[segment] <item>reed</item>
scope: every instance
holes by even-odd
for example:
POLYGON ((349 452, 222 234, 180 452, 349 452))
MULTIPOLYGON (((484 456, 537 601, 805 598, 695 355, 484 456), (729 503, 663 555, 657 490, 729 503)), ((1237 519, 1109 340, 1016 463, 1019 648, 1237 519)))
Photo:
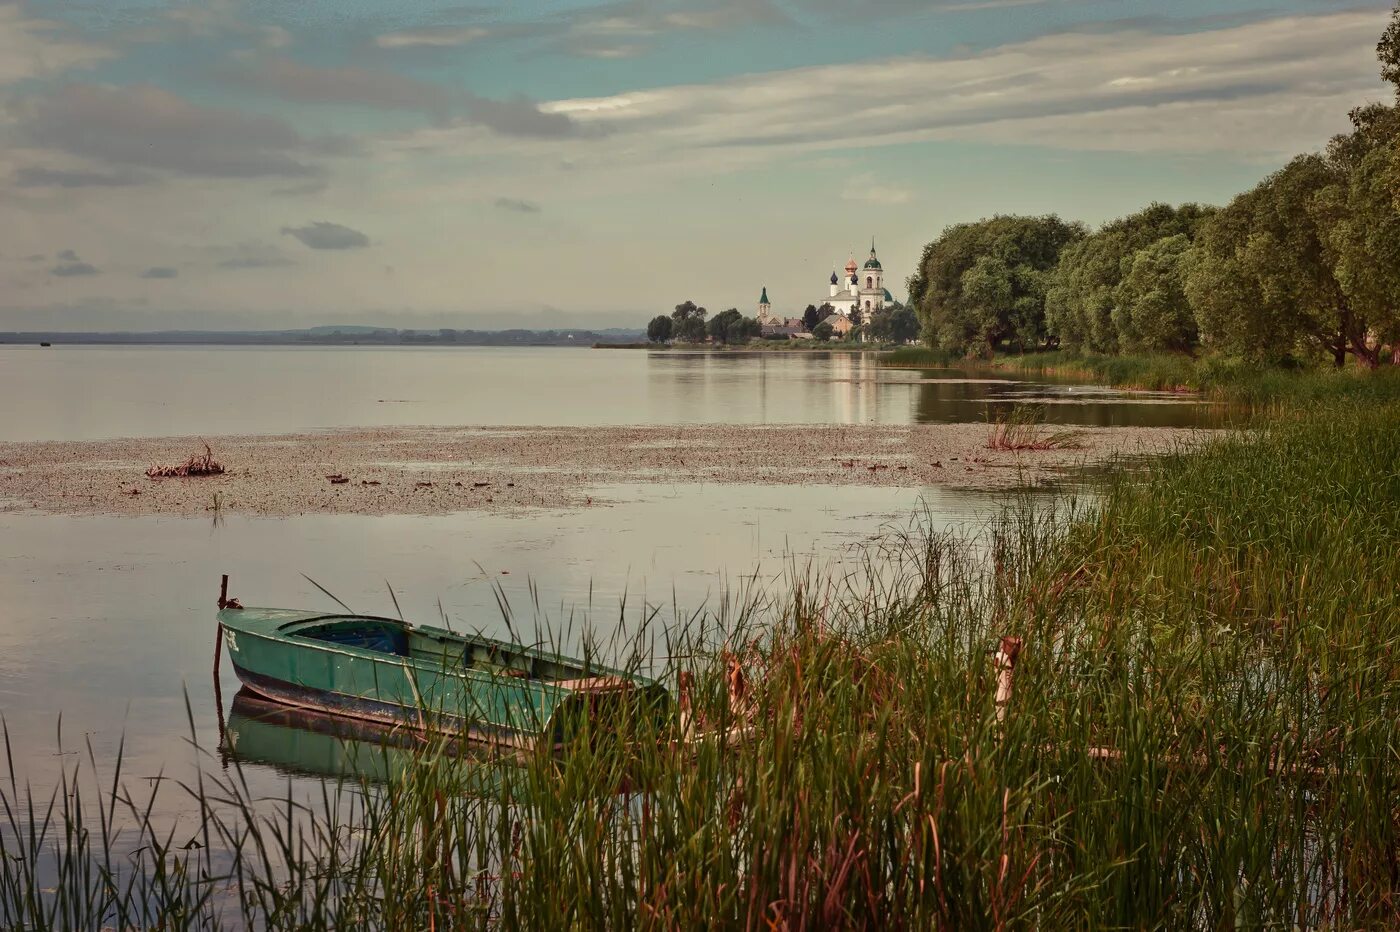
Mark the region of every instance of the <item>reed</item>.
POLYGON ((748 740, 680 745, 648 718, 635 723, 636 741, 585 740, 566 757, 470 763, 431 740, 386 784, 329 783, 317 803, 253 801, 238 766, 180 789, 199 809, 198 823, 160 831, 152 799, 128 795, 116 764, 90 760, 49 797, 13 782, 0 789, 0 923, 7 927, 503 928, 1391 928, 1400 916, 1400 512, 1400 404, 1331 399, 1110 480, 1092 502, 1023 500, 978 535, 948 536, 919 521, 870 542, 857 569, 791 568, 778 589, 753 590, 664 626, 649 608, 636 641, 610 645, 627 660, 693 679, 694 706, 712 724, 749 723, 748 740), (1022 639, 1012 694, 999 715, 993 650, 1004 635, 1022 639), (747 686, 740 700, 729 686, 736 664, 747 686))

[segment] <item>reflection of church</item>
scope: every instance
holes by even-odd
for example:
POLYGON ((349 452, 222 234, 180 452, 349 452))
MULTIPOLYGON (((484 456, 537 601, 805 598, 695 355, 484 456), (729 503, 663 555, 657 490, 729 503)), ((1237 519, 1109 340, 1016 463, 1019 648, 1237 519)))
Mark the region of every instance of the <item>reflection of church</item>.
POLYGON ((883 270, 873 243, 870 253, 863 267, 858 267, 853 257, 848 261, 844 268, 845 275, 839 277, 836 271, 831 272, 829 295, 813 303, 817 304, 826 303, 831 305, 837 314, 850 318, 853 310, 860 308, 862 319, 868 319, 870 314, 893 302, 893 297, 883 285, 883 270))

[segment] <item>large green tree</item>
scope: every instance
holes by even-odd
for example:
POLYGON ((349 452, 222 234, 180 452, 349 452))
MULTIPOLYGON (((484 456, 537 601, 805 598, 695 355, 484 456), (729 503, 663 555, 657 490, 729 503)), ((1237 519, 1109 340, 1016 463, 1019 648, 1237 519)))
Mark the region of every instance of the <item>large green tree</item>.
POLYGON ((1150 351, 1188 351, 1197 343, 1197 323, 1185 293, 1186 261, 1191 249, 1191 241, 1184 233, 1160 239, 1133 254, 1128 271, 1117 289, 1114 315, 1119 341, 1126 349, 1150 351))
POLYGON ((1396 85, 1397 93, 1400 94, 1400 3, 1397 4, 1389 25, 1378 44, 1377 53, 1382 65, 1382 78, 1396 85))
POLYGON ((881 342, 904 343, 910 342, 918 337, 920 330, 920 323, 913 309, 896 301, 872 313, 871 318, 866 327, 866 333, 872 338, 881 342))
POLYGON ((1365 330, 1336 276, 1337 259, 1329 216, 1316 209, 1317 198, 1330 186, 1344 183, 1345 175, 1329 160, 1317 154, 1300 156, 1252 190, 1241 195, 1202 228, 1188 274, 1187 291, 1205 341, 1232 354, 1261 358, 1278 358, 1290 355, 1301 346, 1317 346, 1330 353, 1336 366, 1343 365, 1347 351, 1356 349, 1365 330))
POLYGON ((1066 247, 1051 278, 1046 301, 1046 325, 1051 337, 1062 345, 1104 353, 1149 348, 1138 339, 1134 316, 1119 303, 1119 287, 1131 270, 1139 252, 1164 239, 1182 236, 1192 240, 1202 221, 1213 213, 1215 209, 1191 203, 1177 207, 1155 202, 1137 213, 1109 222, 1093 234, 1066 247))
POLYGON ((1045 339, 1045 296, 1049 272, 1056 266, 1062 249, 1084 235, 1082 224, 1065 222, 1058 217, 999 216, 951 227, 925 249, 918 269, 908 284, 926 341, 961 351, 989 354, 1003 343, 1022 350, 1039 344, 1045 339))
POLYGON ((1352 112, 1353 132, 1335 138, 1328 147, 1328 157, 1335 172, 1334 181, 1319 193, 1311 205, 1335 263, 1334 273, 1351 311, 1349 349, 1361 362, 1374 367, 1383 360, 1383 351, 1388 345, 1392 362, 1400 363, 1400 108, 1375 104, 1352 112))

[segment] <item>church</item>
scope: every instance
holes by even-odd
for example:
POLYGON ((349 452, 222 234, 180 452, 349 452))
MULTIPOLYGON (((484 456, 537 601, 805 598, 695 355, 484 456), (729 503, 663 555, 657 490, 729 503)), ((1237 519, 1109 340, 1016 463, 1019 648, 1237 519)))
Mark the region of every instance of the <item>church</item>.
MULTIPOLYGON (((873 313, 894 302, 893 296, 883 285, 883 271, 873 240, 869 256, 863 266, 858 266, 853 257, 845 264, 843 276, 833 270, 830 277, 828 293, 807 302, 819 307, 826 303, 834 310, 829 320, 840 333, 849 332, 856 319, 865 322, 873 313)), ((782 331, 801 330, 801 319, 777 317, 772 312, 765 287, 760 298, 756 319, 764 328, 765 333, 782 331)))
POLYGON ((850 318, 858 308, 862 320, 868 319, 870 314, 893 302, 893 297, 883 284, 883 269, 877 255, 873 239, 870 254, 863 267, 858 267, 853 257, 844 266, 844 276, 839 276, 833 269, 829 283, 829 295, 811 302, 819 306, 823 303, 830 304, 837 314, 850 318))

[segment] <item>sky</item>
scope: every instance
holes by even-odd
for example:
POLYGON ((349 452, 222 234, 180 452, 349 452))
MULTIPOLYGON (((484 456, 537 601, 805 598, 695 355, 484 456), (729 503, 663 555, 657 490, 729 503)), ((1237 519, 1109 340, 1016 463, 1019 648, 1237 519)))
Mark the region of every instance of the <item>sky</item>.
POLYGON ((1374 50, 1393 3, 1316 0, 608 0, 481 0, 0 0, 0 330, 251 329, 341 324, 459 328, 635 326, 685 300, 752 313, 765 286, 776 311, 797 313, 826 294, 830 272, 875 244, 897 299, 923 247, 949 225, 999 213, 1053 213, 1095 225, 1156 201, 1224 203, 1296 154, 1321 148, 1355 106, 1393 97, 1380 80, 1374 50))

